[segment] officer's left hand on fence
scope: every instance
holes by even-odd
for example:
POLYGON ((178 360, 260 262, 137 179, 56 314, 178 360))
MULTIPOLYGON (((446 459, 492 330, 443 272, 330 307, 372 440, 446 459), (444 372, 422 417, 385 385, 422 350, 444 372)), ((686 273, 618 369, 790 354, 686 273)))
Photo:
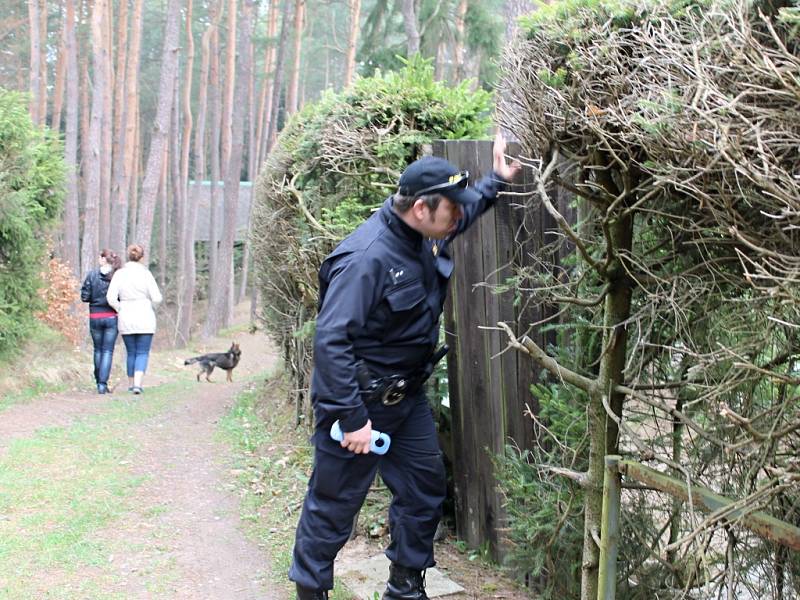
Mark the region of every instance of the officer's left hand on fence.
POLYGON ((506 159, 505 152, 507 144, 505 138, 501 133, 497 133, 495 137, 493 148, 493 171, 507 182, 513 181, 517 176, 521 170, 521 165, 519 161, 515 159, 509 165, 506 159))

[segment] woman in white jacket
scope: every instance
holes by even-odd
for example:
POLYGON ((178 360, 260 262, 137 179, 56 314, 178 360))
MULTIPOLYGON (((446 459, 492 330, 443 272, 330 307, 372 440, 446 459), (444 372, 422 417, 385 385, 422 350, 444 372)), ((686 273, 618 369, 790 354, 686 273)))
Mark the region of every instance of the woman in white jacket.
POLYGON ((132 244, 127 249, 128 262, 115 275, 110 284, 107 294, 108 303, 118 312, 118 328, 125 344, 127 356, 127 373, 129 381, 129 391, 135 394, 143 393, 142 382, 147 366, 153 336, 156 330, 156 318, 154 310, 162 301, 162 295, 153 276, 146 266, 140 262, 145 252, 140 245, 132 244))

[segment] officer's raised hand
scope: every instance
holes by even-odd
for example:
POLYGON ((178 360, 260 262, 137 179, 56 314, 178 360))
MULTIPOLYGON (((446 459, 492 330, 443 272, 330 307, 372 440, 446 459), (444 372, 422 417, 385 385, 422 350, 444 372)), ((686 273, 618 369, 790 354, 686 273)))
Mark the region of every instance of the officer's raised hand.
POLYGON ((339 443, 342 447, 347 449, 356 454, 366 454, 370 452, 370 448, 372 432, 371 420, 367 420, 366 425, 360 429, 352 432, 344 432, 342 441, 339 443))
POLYGON ((514 160, 508 165, 505 154, 507 144, 503 135, 498 132, 495 137, 493 148, 493 171, 507 182, 513 181, 517 176, 521 169, 521 165, 518 160, 514 160))

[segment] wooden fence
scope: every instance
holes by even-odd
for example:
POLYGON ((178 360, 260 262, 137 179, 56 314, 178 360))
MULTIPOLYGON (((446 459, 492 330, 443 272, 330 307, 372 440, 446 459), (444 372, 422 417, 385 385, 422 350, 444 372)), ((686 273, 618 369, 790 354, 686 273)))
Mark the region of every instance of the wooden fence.
MULTIPOLYGON (((524 331, 543 348, 554 341, 530 325, 541 321, 546 314, 542 307, 516 302, 514 289, 498 293, 481 284, 498 285, 517 274, 517 266, 528 264, 531 253, 549 241, 548 231, 556 231, 556 225, 545 209, 524 210, 522 196, 500 196, 494 209, 489 211, 467 232, 455 241, 451 250, 456 264, 445 314, 446 340, 451 349, 448 358, 449 395, 452 425, 450 435, 443 437, 444 451, 452 465, 457 535, 473 547, 488 547, 495 558, 500 559, 504 553, 499 531, 504 525, 503 500, 497 489, 492 456, 503 453, 507 443, 526 449, 535 444, 533 420, 524 412, 538 413, 538 405, 529 390, 540 377, 529 358, 514 350, 505 351, 507 338, 504 332, 493 329, 499 321, 508 322, 516 332, 524 331)), ((492 168, 492 141, 436 141, 432 152, 477 175, 486 174, 492 168)), ((524 173, 512 190, 514 194, 530 193, 533 188, 530 173, 524 173)), ((507 153, 514 156, 518 149, 511 144, 507 153)), ((566 213, 566 199, 558 203, 566 213)))

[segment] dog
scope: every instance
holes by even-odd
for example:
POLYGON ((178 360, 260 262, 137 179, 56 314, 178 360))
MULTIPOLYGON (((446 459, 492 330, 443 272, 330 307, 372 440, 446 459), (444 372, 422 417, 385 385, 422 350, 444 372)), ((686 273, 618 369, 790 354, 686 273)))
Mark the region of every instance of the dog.
POLYGON ((216 366, 217 367, 226 371, 226 378, 228 382, 232 382, 232 371, 239 363, 241 356, 241 352, 239 344, 234 342, 228 351, 224 353, 211 353, 191 358, 185 360, 184 365, 188 365, 198 363, 201 369, 197 375, 197 382, 204 373, 207 381, 211 383, 210 376, 216 366))

